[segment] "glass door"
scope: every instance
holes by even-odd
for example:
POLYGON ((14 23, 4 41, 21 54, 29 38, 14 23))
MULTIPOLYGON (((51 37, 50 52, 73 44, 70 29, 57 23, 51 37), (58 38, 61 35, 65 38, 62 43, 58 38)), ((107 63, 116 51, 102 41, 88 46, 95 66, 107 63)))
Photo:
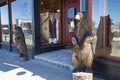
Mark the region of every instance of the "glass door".
POLYGON ((76 26, 76 24, 75 26, 76 22, 75 19, 74 19, 77 12, 79 12, 80 8, 79 10, 80 6, 79 8, 80 3, 79 0, 73 1, 75 0, 66 0, 65 3, 65 14, 64 12, 65 16, 65 20, 66 34, 66 38, 65 36, 66 40, 66 46, 71 46, 72 45, 71 38, 74 34, 74 30, 76 26))

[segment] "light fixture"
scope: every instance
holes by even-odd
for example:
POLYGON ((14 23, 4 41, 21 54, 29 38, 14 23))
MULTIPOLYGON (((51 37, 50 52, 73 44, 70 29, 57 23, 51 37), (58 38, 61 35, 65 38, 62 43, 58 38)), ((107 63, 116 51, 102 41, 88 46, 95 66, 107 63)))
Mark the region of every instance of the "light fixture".
POLYGON ((43 2, 39 3, 42 5, 43 5, 43 2))
POLYGON ((58 10, 57 8, 57 12, 60 12, 59 8, 58 10))

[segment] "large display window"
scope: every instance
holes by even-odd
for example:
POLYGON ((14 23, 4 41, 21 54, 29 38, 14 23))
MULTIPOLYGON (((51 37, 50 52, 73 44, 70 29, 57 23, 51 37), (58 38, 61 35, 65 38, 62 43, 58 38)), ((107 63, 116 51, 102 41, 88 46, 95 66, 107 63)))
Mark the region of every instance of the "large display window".
MULTIPOLYGON (((21 27, 23 31, 25 36, 25 40, 27 45, 32 45, 32 4, 33 0, 15 0, 14 3, 13 1, 11 5, 12 9, 12 15, 13 29, 13 31, 16 26, 17 26, 21 27)), ((13 34, 13 42, 15 37, 13 34)))
POLYGON ((9 26, 8 19, 9 19, 8 16, 8 5, 5 5, 1 7, 1 21, 2 35, 2 42, 9 42, 10 40, 9 31, 9 27, 8 24, 9 26))
POLYGON ((94 36, 93 45, 94 51, 96 55, 103 58, 104 57, 106 59, 113 59, 117 60, 119 59, 120 61, 120 19, 119 21, 120 14, 119 16, 120 12, 119 10, 120 4, 118 1, 119 0, 113 0, 115 1, 111 0, 93 0, 93 10, 92 14, 93 20, 93 32, 94 36), (113 6, 115 5, 118 7, 113 6), (98 10, 100 11, 97 11, 98 10))
POLYGON ((47 1, 45 0, 41 0, 40 3, 40 16, 41 24, 40 22, 41 34, 40 32, 41 36, 41 42, 43 45, 56 44, 60 43, 60 32, 61 28, 60 25, 61 27, 60 21, 61 23, 60 14, 61 16, 60 5, 60 0, 51 0, 47 1))

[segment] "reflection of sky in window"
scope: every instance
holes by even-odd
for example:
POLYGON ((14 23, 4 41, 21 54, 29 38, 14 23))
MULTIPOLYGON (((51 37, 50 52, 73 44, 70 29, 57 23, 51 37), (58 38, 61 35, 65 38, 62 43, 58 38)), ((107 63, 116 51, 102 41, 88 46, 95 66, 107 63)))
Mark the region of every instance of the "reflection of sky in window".
POLYGON ((113 21, 113 23, 118 24, 120 21, 120 0, 107 0, 109 1, 108 4, 108 13, 109 13, 111 18, 113 21))
POLYGON ((1 24, 8 24, 8 6, 6 5, 2 7, 1 8, 1 24))
MULTIPOLYGON (((32 18, 32 14, 31 10, 32 0, 16 0, 16 1, 12 3, 12 13, 13 23, 15 23, 16 18, 30 19, 32 18)), ((120 4, 120 0, 108 0, 108 13, 113 21, 113 23, 114 23, 118 24, 120 21, 120 15, 119 17, 120 11, 119 12, 120 4)), ((92 0, 93 3, 92 4, 93 9, 92 12, 92 16, 93 20, 96 24, 96 28, 97 27, 99 22, 100 16, 100 0, 92 0)), ((7 6, 3 6, 2 8, 1 6, 1 14, 2 16, 1 15, 2 22, 1 20, 2 24, 8 24, 8 10, 7 6)), ((71 12, 68 13, 68 17, 71 18, 75 17, 74 16, 73 12, 72 14, 73 10, 72 7, 69 11, 71 12)))
MULTIPOLYGON (((119 16, 120 12, 119 10, 120 6, 120 0, 107 0, 108 2, 108 13, 110 16, 110 17, 113 21, 113 23, 118 24, 120 21, 120 14, 119 16)), ((98 27, 100 16, 100 6, 101 8, 100 4, 100 0, 91 0, 93 1, 92 6, 92 10, 93 8, 92 13, 92 18, 95 23, 95 27, 98 27)))
POLYGON ((69 8, 68 11, 68 18, 74 18, 75 12, 74 13, 75 9, 74 11, 75 8, 71 7, 73 8, 69 8))
MULTIPOLYGON (((32 13, 31 9, 32 5, 31 7, 32 1, 33 0, 17 0, 13 2, 12 5, 12 12, 13 24, 17 23, 16 22, 17 17, 18 18, 25 19, 32 19, 32 13)), ((8 20, 8 17, 3 15, 9 15, 6 13, 8 13, 6 8, 8 7, 4 8, 6 7, 1 7, 4 9, 1 10, 2 14, 2 16, 5 16, 3 17, 2 18, 2 23, 4 24, 9 23, 5 20, 8 20)))
POLYGON ((12 3, 12 9, 13 19, 13 23, 15 23, 15 20, 18 18, 27 19, 31 19, 32 17, 32 16, 31 12, 32 14, 31 9, 31 5, 30 7, 32 0, 18 0, 12 3))

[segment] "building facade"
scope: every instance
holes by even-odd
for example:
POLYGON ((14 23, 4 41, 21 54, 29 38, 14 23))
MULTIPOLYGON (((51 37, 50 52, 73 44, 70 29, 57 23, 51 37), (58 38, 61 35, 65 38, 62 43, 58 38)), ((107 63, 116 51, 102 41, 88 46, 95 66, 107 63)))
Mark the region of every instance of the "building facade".
MULTIPOLYGON (((94 13, 92 13, 92 5, 93 7, 96 3, 94 4, 93 0, 0 0, 0 48, 3 49, 10 51, 10 52, 15 51, 16 45, 15 47, 14 40, 14 35, 13 31, 15 27, 16 26, 20 26, 22 29, 24 33, 26 41, 26 43, 30 52, 33 56, 45 52, 52 51, 60 49, 66 48, 66 46, 70 46, 72 45, 71 40, 71 36, 73 36, 73 34, 76 24, 76 22, 74 18, 77 13, 80 12, 84 12, 84 11, 88 13, 89 20, 93 29, 93 32, 95 36, 94 41, 96 41, 97 41, 96 34, 97 32, 97 28, 93 26, 92 15, 94 15, 94 13)), ((112 51, 105 49, 106 50, 101 50, 99 54, 95 53, 95 57, 93 65, 93 70, 96 75, 97 73, 97 76, 104 77, 108 80, 113 80, 113 77, 115 80, 119 80, 120 78, 119 76, 120 72, 120 61, 119 50, 118 46, 120 46, 120 44, 116 43, 117 42, 112 42, 113 48, 112 46, 112 51), (106 53, 109 52, 111 53, 106 53)), ((116 33, 117 37, 114 38, 117 39, 120 37, 120 36, 119 32, 116 33)), ((105 33, 107 31, 103 29, 101 33, 102 34, 105 36, 107 36, 102 33, 105 33)), ((99 11, 98 7, 97 10, 95 7, 95 11, 99 11)), ((103 5, 105 2, 102 0, 101 0, 103 5)), ((106 7, 101 7, 105 10, 106 10, 106 7)), ((92 43, 95 45, 96 45, 96 43, 96 42, 92 43)), ((93 46, 94 50, 96 46, 95 46, 93 46)), ((119 29, 118 27, 115 29, 119 29)))
POLYGON ((1 40, 1 45, 9 45, 7 46, 6 46, 11 52, 15 46, 14 41, 14 34, 12 31, 14 30, 15 26, 20 26, 22 29, 25 35, 26 42, 28 46, 28 48, 32 48, 32 49, 35 53, 36 54, 47 51, 55 50, 59 49, 64 48, 67 46, 71 46, 72 45, 71 40, 71 36, 73 36, 73 34, 76 24, 76 22, 74 18, 77 13, 78 12, 82 11, 86 11, 88 13, 90 21, 92 21, 91 10, 92 9, 91 0, 67 0, 69 1, 63 0, 48 0, 50 1, 44 0, 25 0, 27 1, 19 0, 1 0, 0 4, 1 4, 0 8, 1 8, 1 31, 0 42, 1 40))

